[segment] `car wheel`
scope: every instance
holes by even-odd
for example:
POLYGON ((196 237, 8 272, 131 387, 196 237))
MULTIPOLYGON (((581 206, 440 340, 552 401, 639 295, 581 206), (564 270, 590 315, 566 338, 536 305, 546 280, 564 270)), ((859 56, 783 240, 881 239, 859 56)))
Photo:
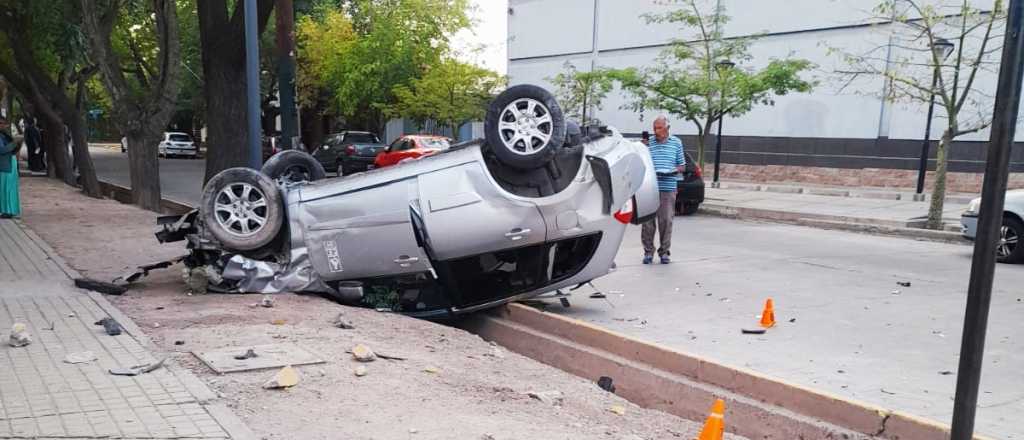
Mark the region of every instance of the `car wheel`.
POLYGON ((201 214, 207 228, 221 243, 227 249, 238 251, 248 251, 258 249, 272 242, 282 228, 284 220, 284 210, 279 190, 272 180, 266 176, 252 169, 239 167, 225 170, 214 176, 205 186, 202 197, 201 214))
POLYGON ((308 182, 324 179, 326 175, 324 168, 317 160, 307 153, 296 150, 284 150, 270 157, 261 169, 262 173, 281 184, 285 183, 308 182))
POLYGON ((997 261, 1005 263, 1019 263, 1024 262, 1024 247, 1020 246, 1021 237, 1024 236, 1024 224, 1016 218, 1007 216, 1003 218, 1003 223, 1000 232, 1000 240, 997 246, 997 261))
POLYGON ((556 150, 564 144, 566 132, 566 123, 561 109, 554 96, 545 89, 532 85, 518 85, 509 88, 497 96, 489 105, 485 120, 485 135, 488 147, 502 164, 522 170, 530 170, 544 166, 554 157, 556 150))

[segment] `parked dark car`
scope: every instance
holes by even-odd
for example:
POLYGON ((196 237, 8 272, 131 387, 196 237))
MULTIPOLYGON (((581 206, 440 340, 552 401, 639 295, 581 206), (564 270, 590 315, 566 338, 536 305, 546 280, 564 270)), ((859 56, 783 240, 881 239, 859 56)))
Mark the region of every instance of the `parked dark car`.
POLYGON ((684 152, 686 163, 683 179, 677 181, 677 194, 675 204, 675 211, 677 215, 691 215, 697 212, 701 203, 703 203, 705 196, 705 184, 702 178, 702 170, 691 155, 684 152))
POLYGON ((341 176, 368 170, 379 152, 383 151, 386 147, 374 133, 361 131, 346 131, 329 135, 322 146, 312 153, 314 157, 327 171, 336 173, 341 176))

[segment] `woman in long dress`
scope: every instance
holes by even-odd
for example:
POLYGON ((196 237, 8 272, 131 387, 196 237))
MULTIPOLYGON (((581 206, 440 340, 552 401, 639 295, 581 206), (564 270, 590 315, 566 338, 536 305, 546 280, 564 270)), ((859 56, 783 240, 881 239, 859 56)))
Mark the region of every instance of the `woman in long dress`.
POLYGON ((10 125, 6 118, 0 117, 0 217, 5 218, 20 216, 20 204, 18 182, 18 171, 16 159, 19 145, 10 133, 9 129, 10 125))

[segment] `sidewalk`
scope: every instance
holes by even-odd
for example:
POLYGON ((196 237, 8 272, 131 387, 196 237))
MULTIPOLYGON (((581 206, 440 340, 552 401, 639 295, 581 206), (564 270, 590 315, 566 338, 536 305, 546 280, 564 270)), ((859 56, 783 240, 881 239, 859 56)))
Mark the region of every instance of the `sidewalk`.
POLYGON ((954 195, 946 199, 943 216, 945 226, 943 231, 923 230, 929 207, 929 201, 914 201, 911 193, 875 188, 808 187, 793 185, 773 185, 732 182, 722 182, 721 188, 706 188, 706 200, 701 209, 715 214, 745 218, 788 222, 818 227, 888 233, 960 242, 960 216, 973 196, 967 195, 954 195))
POLYGON ((230 439, 246 439, 255 437, 206 386, 189 372, 170 362, 152 372, 132 377, 110 375, 107 369, 156 362, 163 356, 151 351, 149 341, 134 323, 99 295, 74 288, 70 278, 78 276, 45 243, 19 221, 4 219, 0 221, 0 328, 3 340, 0 349, 0 438, 230 439), (16 321, 26 324, 33 343, 25 347, 15 348, 7 344, 8 331, 16 321), (123 325, 125 332, 118 336, 108 336, 95 322, 109 315, 123 325), (87 363, 71 364, 64 362, 66 355, 90 350, 98 359, 87 363))

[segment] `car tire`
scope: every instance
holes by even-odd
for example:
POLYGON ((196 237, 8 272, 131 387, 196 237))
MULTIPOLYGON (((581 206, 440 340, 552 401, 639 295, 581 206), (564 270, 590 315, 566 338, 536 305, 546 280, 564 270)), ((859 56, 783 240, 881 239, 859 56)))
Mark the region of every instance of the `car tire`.
POLYGON ((485 120, 485 137, 488 147, 502 164, 521 170, 531 170, 544 166, 552 160, 557 149, 564 144, 566 133, 566 123, 561 109, 554 96, 546 90, 537 86, 524 84, 510 87, 496 97, 489 105, 485 120))
POLYGON ((237 251, 249 251, 259 249, 274 241, 282 227, 284 222, 284 209, 279 189, 271 179, 260 172, 247 168, 238 167, 222 171, 209 180, 204 188, 200 213, 206 227, 225 249, 237 251))
POLYGON ((1024 224, 1019 219, 1009 216, 1004 216, 1000 236, 1000 242, 997 248, 997 261, 1004 263, 1020 263, 1024 262, 1024 246, 1021 246, 1021 239, 1024 234, 1024 224), (1014 241, 1004 243, 1004 240, 1010 240, 1014 241))
POLYGON ((323 179, 327 176, 322 164, 309 154, 298 150, 285 150, 271 156, 265 163, 261 169, 262 173, 279 183, 309 182, 323 179))

